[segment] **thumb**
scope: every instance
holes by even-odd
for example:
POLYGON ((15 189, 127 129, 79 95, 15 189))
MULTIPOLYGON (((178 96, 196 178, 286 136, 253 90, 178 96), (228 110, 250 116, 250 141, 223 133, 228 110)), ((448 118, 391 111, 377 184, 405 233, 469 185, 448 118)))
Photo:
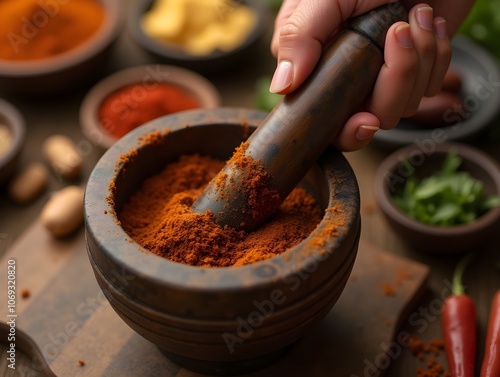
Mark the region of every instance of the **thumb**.
POLYGON ((301 85, 314 68, 318 61, 324 46, 341 27, 349 17, 359 15, 387 2, 387 0, 376 0, 369 2, 346 0, 285 0, 275 22, 275 28, 271 46, 271 50, 277 58, 277 65, 269 90, 274 93, 285 94, 292 92, 301 85))
POLYGON ((332 9, 331 14, 328 21, 321 21, 325 8, 331 8, 327 3, 335 3, 336 1, 307 0, 303 1, 295 0, 289 0, 284 2, 275 22, 275 28, 271 48, 272 52, 277 58, 278 64, 271 83, 270 91, 274 93, 286 94, 296 89, 306 78, 313 69, 319 59, 325 42, 335 29, 334 25, 340 23, 340 15, 332 9))

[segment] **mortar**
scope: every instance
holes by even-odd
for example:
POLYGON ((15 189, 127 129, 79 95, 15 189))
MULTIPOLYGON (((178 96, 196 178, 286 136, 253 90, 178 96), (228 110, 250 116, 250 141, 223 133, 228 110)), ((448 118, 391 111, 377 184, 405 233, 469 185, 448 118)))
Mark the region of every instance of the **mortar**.
POLYGON ((150 253, 129 238, 117 221, 115 214, 146 178, 157 173, 181 155, 197 153, 227 160, 236 148, 265 118, 266 113, 254 110, 230 108, 218 108, 189 111, 163 117, 139 127, 114 144, 96 165, 88 181, 85 197, 86 240, 89 259, 100 287, 119 316, 136 332, 159 347, 170 359, 183 367, 202 373, 224 375, 241 373, 262 367, 276 358, 330 311, 343 291, 355 261, 360 233, 360 207, 359 190, 355 176, 345 157, 333 147, 328 147, 299 184, 314 196, 325 213, 318 227, 302 242, 279 256, 241 267, 203 268, 180 264, 150 253), (344 226, 338 230, 338 235, 326 237, 324 231, 335 222, 334 208, 339 209, 345 218, 344 226), (162 137, 160 143, 139 146, 138 140, 146 134, 167 129, 171 131, 162 137), (136 149, 137 155, 116 169, 120 156, 136 149), (114 204, 106 200, 111 182, 115 183, 114 204))

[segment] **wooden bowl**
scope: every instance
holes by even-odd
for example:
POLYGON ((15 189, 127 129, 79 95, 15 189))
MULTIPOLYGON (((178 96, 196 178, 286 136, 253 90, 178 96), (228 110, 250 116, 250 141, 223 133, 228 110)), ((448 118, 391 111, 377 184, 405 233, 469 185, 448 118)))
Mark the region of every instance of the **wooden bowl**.
POLYGON ((397 207, 392 199, 395 192, 399 191, 410 173, 414 172, 419 179, 429 176, 439 169, 449 150, 455 150, 464 161, 460 169, 469 172, 472 177, 483 182, 485 195, 500 195, 500 168, 498 162, 484 152, 469 145, 457 142, 445 142, 440 144, 428 144, 423 150, 421 145, 414 144, 395 151, 382 162, 376 173, 374 187, 375 198, 382 212, 388 223, 400 238, 417 250, 443 254, 456 253, 477 250, 488 241, 491 234, 499 229, 500 207, 492 209, 479 217, 472 223, 452 226, 435 226, 425 224, 411 218, 397 207), (411 170, 402 167, 402 162, 406 159, 411 162, 411 170))
MULTIPOLYGON (((128 68, 114 73, 99 82, 87 93, 82 102, 79 115, 82 131, 93 144, 105 150, 117 141, 118 137, 111 134, 102 127, 98 113, 103 100, 112 93, 130 84, 144 83, 144 91, 156 84, 167 84, 177 86, 195 99, 199 104, 199 108, 214 108, 221 105, 221 95, 215 86, 204 77, 192 71, 178 67, 168 65, 152 64, 128 68)), ((140 98, 136 101, 140 103, 140 98)))
POLYGON ((172 44, 168 44, 146 34, 141 25, 141 19, 144 13, 151 8, 153 0, 137 0, 132 3, 128 13, 127 25, 128 30, 134 41, 142 48, 158 61, 163 63, 176 65, 190 69, 205 75, 210 75, 223 74, 239 66, 242 61, 250 59, 254 57, 253 52, 266 31, 270 20, 270 11, 264 2, 257 0, 243 0, 242 2, 250 7, 257 15, 257 21, 256 25, 244 42, 230 51, 215 51, 207 55, 196 56, 188 54, 181 48, 172 44))
POLYGON ((252 131, 266 116, 265 112, 241 109, 220 108, 211 110, 194 110, 160 118, 133 131, 114 144, 96 165, 88 181, 85 197, 85 217, 88 254, 98 282, 113 308, 131 328, 155 344, 169 357, 183 367, 206 374, 232 374, 245 372, 262 367, 273 360, 330 311, 343 291, 356 257, 360 232, 360 203, 357 182, 350 165, 340 152, 330 147, 303 180, 302 186, 315 196, 325 214, 317 228, 302 242, 279 256, 241 267, 203 268, 176 263, 148 252, 129 238, 117 221, 113 211, 119 210, 144 180, 184 154, 200 153, 227 160, 245 137, 244 121, 252 131), (158 144, 139 147, 132 161, 115 170, 121 156, 138 147, 138 138, 155 130, 171 130, 158 144), (335 222, 334 207, 345 215, 345 224, 339 228, 337 236, 325 236, 325 230, 335 222), (108 186, 112 181, 115 186, 112 206, 105 198, 110 195, 108 186), (116 279, 117 273, 127 279, 116 279))
POLYGON ((6 126, 11 139, 9 147, 0 157, 0 185, 6 182, 14 173, 19 163, 20 158, 25 139, 25 122, 24 118, 14 105, 4 100, 0 99, 0 125, 6 126))
POLYGON ((121 0, 100 0, 103 4, 106 16, 104 21, 99 30, 87 41, 80 46, 61 54, 49 58, 23 61, 0 60, 0 90, 17 95, 39 97, 58 95, 65 93, 87 83, 91 79, 101 72, 114 42, 117 38, 122 26, 122 10, 123 4, 121 0))

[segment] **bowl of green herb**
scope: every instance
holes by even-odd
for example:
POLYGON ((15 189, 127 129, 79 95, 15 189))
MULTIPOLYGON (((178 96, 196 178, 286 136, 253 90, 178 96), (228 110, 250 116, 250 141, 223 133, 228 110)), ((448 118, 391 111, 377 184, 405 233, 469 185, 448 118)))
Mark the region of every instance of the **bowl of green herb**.
POLYGON ((419 250, 446 253, 471 251, 475 248, 488 242, 493 231, 499 229, 500 213, 500 165, 493 157, 473 146, 456 142, 444 142, 424 151, 419 145, 411 145, 395 151, 382 162, 377 171, 375 180, 374 193, 377 202, 388 223, 402 239, 419 250))

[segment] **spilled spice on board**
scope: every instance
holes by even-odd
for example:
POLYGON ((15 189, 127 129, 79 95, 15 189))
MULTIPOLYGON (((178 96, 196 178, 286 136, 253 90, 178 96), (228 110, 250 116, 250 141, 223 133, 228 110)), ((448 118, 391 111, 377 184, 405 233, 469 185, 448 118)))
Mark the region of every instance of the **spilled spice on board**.
POLYGON ((421 366, 417 366, 416 375, 418 377, 450 377, 450 372, 446 370, 444 366, 438 362, 438 358, 444 350, 444 341, 441 339, 435 338, 426 343, 414 336, 410 336, 408 340, 408 344, 411 352, 416 358, 425 364, 425 367, 421 366))

